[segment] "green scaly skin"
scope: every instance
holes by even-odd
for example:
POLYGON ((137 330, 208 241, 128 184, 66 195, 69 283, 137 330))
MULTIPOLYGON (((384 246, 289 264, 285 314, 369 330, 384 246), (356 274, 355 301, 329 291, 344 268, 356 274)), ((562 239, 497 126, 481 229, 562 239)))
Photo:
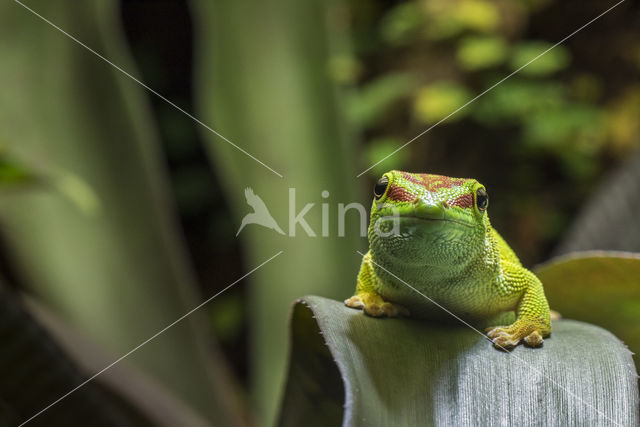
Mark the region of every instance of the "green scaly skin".
POLYGON ((442 307, 468 322, 485 327, 497 323, 511 323, 506 326, 488 327, 488 336, 497 348, 510 349, 523 341, 530 346, 539 346, 551 332, 550 312, 541 282, 534 274, 522 266, 514 252, 490 224, 484 201, 486 193, 483 185, 473 179, 460 179, 434 175, 392 171, 385 174, 376 186, 376 197, 372 205, 368 235, 370 250, 365 254, 358 277, 355 295, 344 302, 347 306, 363 309, 366 314, 377 317, 407 315, 420 318, 445 319, 450 316, 442 307))

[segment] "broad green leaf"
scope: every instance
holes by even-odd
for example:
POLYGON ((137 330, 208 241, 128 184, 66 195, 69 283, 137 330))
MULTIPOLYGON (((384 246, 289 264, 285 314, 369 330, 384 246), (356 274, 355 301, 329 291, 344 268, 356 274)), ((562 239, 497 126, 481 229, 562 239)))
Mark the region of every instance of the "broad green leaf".
POLYGON ((510 353, 498 351, 478 333, 464 326, 444 325, 409 319, 375 319, 347 307, 340 302, 309 295, 294 306, 291 324, 292 344, 289 373, 279 424, 283 426, 314 426, 337 425, 349 426, 484 425, 601 425, 609 424, 634 425, 638 423, 638 395, 637 378, 630 352, 610 333, 596 326, 570 320, 554 322, 552 335, 539 350, 520 346, 510 353))
POLYGON ((559 257, 537 267, 534 271, 542 281, 551 307, 565 317, 593 323, 608 329, 625 342, 634 353, 640 352, 640 253, 600 251, 589 251, 574 253, 559 257))
POLYGON ((92 188, 83 180, 74 174, 69 172, 65 173, 61 172, 56 174, 52 179, 53 184, 57 190, 65 196, 79 209, 86 214, 97 214, 101 207, 99 198, 92 188))
MULTIPOLYGON (((12 323, 15 335, 19 335, 26 330, 35 328, 41 331, 40 336, 28 343, 25 350, 43 353, 50 359, 50 365, 46 366, 31 365, 32 375, 45 375, 47 370, 63 371, 64 364, 75 365, 82 373, 78 378, 59 376, 53 381, 54 387, 47 396, 38 396, 42 399, 39 403, 35 398, 30 403, 36 406, 34 411, 40 409, 71 389, 83 378, 100 371, 112 363, 118 357, 84 335, 38 300, 24 295, 19 295, 24 303, 24 318, 15 318, 12 323), (48 347, 40 349, 37 347, 44 346, 48 347), (76 384, 68 384, 73 380, 76 384), (55 342, 48 342, 52 338, 55 342)), ((134 418, 133 425, 160 427, 187 426, 200 427, 211 426, 206 420, 170 389, 146 374, 125 358, 111 367, 107 374, 98 376, 90 385, 102 388, 109 393, 98 395, 95 404, 107 405, 107 409, 114 410, 111 406, 114 402, 126 404, 127 418, 134 418)), ((69 415, 77 413, 80 408, 61 403, 61 416, 66 417, 66 426, 70 423, 69 415)), ((44 414, 39 420, 47 425, 52 425, 54 421, 44 414)), ((16 367, 25 367, 22 360, 12 365, 16 367)), ((3 307, 12 302, 4 300, 3 307)), ((88 422, 79 418, 78 423, 88 422)))
MULTIPOLYGON (((4 281, 0 277, 0 379, 0 426, 16 426, 28 420, 40 411, 84 381, 88 378, 23 306, 19 297, 6 289, 4 281)), ((74 425, 115 426, 128 425, 134 412, 129 413, 110 396, 100 389, 96 382, 91 382, 50 408, 28 425, 41 426, 53 426, 74 425)))
MULTIPOLYGON (((471 99, 471 94, 465 87, 458 83, 450 81, 440 81, 424 87, 420 89, 415 100, 414 107, 414 113, 417 119, 425 123, 432 123, 446 117, 462 106, 471 99)), ((465 116, 470 111, 467 109, 462 109, 448 119, 450 121, 455 121, 465 116)))
MULTIPOLYGON (((194 55, 196 59, 197 117, 285 176, 284 181, 210 132, 204 131, 203 136, 225 197, 235 214, 226 219, 233 234, 248 211, 244 188, 250 186, 268 205, 270 212, 284 229, 290 216, 289 193, 284 182, 295 183, 297 212, 308 202, 316 202, 305 218, 317 235, 321 233, 321 203, 357 200, 356 146, 349 137, 357 133, 340 113, 344 106, 329 73, 325 72, 330 57, 337 50, 348 53, 347 26, 329 25, 323 17, 341 10, 333 8, 331 2, 281 1, 259 2, 192 0, 194 29, 199 41, 194 55), (324 191, 330 194, 329 199, 321 198, 324 191)), ((262 227, 247 227, 241 234, 248 264, 256 266, 283 249, 285 254, 252 274, 246 292, 251 351, 248 355, 251 374, 251 400, 254 404, 253 417, 259 425, 272 425, 286 372, 287 317, 292 299, 306 293, 321 292, 329 296, 341 296, 341 279, 356 275, 358 266, 352 262, 353 248, 360 245, 361 238, 358 234, 358 215, 347 214, 345 230, 355 230, 344 237, 338 237, 336 220, 331 219, 329 237, 311 238, 299 226, 295 237, 286 237, 262 227)), ((394 99, 405 79, 388 81, 368 99, 367 114, 375 115, 378 107, 384 112, 389 98, 394 99)))
POLYGON ((524 75, 539 76, 545 76, 565 68, 570 63, 570 53, 566 48, 560 45, 552 48, 552 44, 540 41, 531 41, 521 43, 514 48, 510 62, 512 69, 516 70, 524 66, 519 72, 524 75))
MULTIPOLYGON (((168 191, 164 161, 144 89, 16 3, 0 3, 0 133, 12 155, 28 167, 35 162, 49 189, 3 194, 0 209, 4 246, 24 284, 70 323, 115 354, 121 356, 198 304, 197 287, 182 243, 168 191), (86 211, 96 212, 98 199, 103 209, 96 215, 86 215, 86 211)), ((240 401, 207 328, 203 328, 203 313, 197 313, 127 359, 174 392, 204 418, 215 425, 242 425, 240 401)), ((35 11, 133 75, 139 76, 127 49, 118 2, 111 0, 80 2, 67 0, 29 2, 35 11)))

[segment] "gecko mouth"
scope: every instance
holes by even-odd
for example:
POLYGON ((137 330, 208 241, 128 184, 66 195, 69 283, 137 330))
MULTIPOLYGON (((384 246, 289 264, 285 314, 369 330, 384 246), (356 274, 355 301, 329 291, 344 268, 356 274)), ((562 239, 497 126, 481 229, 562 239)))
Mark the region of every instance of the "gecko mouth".
POLYGON ((468 227, 473 227, 473 225, 467 222, 460 220, 445 217, 437 218, 414 215, 404 215, 400 216, 386 215, 388 216, 383 216, 378 219, 378 221, 383 220, 388 220, 392 221, 396 219, 402 220, 407 219, 412 219, 421 221, 436 222, 449 222, 459 224, 468 227))

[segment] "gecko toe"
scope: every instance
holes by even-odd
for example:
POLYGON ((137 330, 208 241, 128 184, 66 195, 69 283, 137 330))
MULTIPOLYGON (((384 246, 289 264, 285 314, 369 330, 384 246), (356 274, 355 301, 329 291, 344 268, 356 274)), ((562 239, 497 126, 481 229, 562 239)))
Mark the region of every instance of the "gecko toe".
POLYGON ((512 349, 519 344, 519 340, 515 339, 509 335, 504 334, 498 336, 492 340, 493 346, 500 350, 507 351, 512 349))
POLYGON ((349 307, 357 309, 360 309, 364 308, 364 303, 360 297, 356 295, 355 295, 344 301, 344 304, 349 307))
POLYGON ((527 345, 531 347, 538 347, 542 345, 543 343, 543 338, 539 331, 534 331, 524 338, 524 340, 527 345))
POLYGON ((364 306, 364 312, 369 315, 373 317, 380 317, 386 315, 386 314, 381 306, 377 304, 370 304, 364 306))
POLYGON ((487 336, 491 339, 498 338, 496 337, 508 335, 508 332, 506 331, 506 327, 491 327, 486 329, 487 333, 487 336))
POLYGON ((409 310, 401 305, 386 302, 382 304, 381 309, 384 314, 389 317, 409 316, 409 310))
POLYGON ((348 307, 359 309, 363 309, 364 313, 373 317, 388 317, 409 316, 409 310, 401 305, 385 301, 382 297, 374 293, 362 293, 353 296, 343 302, 348 307))

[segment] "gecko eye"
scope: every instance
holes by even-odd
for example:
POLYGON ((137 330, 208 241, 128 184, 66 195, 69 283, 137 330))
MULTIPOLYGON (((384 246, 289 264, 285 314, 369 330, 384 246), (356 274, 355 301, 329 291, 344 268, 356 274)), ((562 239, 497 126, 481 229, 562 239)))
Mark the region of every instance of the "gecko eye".
POLYGON ((483 211, 487 210, 489 200, 488 195, 485 189, 483 188, 479 188, 476 192, 476 204, 478 208, 478 210, 483 211))
POLYGON ((374 195, 376 199, 379 199, 384 195, 389 184, 389 180, 387 176, 382 176, 375 185, 374 188, 374 195))

